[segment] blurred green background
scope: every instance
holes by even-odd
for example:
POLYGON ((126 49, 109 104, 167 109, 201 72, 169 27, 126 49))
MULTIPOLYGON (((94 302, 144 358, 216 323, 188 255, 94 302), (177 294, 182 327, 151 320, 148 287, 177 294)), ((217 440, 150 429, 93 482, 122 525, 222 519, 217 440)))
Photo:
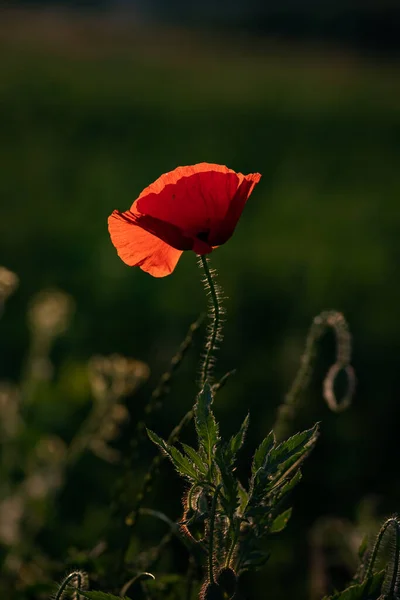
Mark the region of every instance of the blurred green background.
MULTIPOLYGON (((305 467, 304 480, 295 495, 292 523, 273 546, 271 562, 261 574, 248 578, 249 598, 261 598, 267 585, 270 597, 307 597, 310 565, 310 531, 318 518, 327 515, 358 521, 365 498, 376 498, 376 518, 400 509, 400 475, 398 467, 400 322, 400 209, 400 78, 397 61, 387 55, 378 59, 344 47, 271 40, 244 33, 143 24, 96 14, 3 11, 0 26, 0 263, 18 274, 21 281, 0 322, 0 380, 19 381, 30 336, 25 316, 31 297, 45 287, 58 287, 74 297, 77 309, 70 329, 56 343, 52 357, 55 365, 54 380, 45 385, 35 401, 42 409, 26 413, 36 436, 45 428, 69 442, 90 401, 85 366, 92 355, 117 352, 149 363, 152 373, 149 384, 128 402, 132 418, 116 445, 124 448, 143 404, 194 319, 206 307, 195 255, 185 253, 172 276, 159 280, 122 264, 110 242, 105 221, 113 209, 126 210, 145 186, 174 167, 203 161, 221 163, 244 173, 259 171, 263 176, 246 207, 234 237, 211 257, 226 295, 227 322, 216 370, 218 375, 237 367, 237 373, 218 396, 216 411, 228 436, 250 409, 251 419, 247 456, 273 425, 276 411, 296 372, 309 325, 316 314, 331 307, 344 313, 352 330, 358 387, 352 408, 342 415, 332 414, 322 401, 321 386, 327 368, 334 360, 334 343, 329 334, 322 342, 314 376, 293 429, 323 421, 319 445, 305 467)), ((69 547, 94 546, 106 518, 110 491, 119 468, 86 456, 75 473, 75 495, 69 488, 59 493, 49 527, 36 539, 39 548, 63 561, 69 547)), ((152 428, 164 436, 193 403, 201 333, 152 428)), ((169 485, 150 500, 175 518, 179 517, 179 501, 169 485)), ((146 443, 138 468, 141 473, 155 450, 146 443)))

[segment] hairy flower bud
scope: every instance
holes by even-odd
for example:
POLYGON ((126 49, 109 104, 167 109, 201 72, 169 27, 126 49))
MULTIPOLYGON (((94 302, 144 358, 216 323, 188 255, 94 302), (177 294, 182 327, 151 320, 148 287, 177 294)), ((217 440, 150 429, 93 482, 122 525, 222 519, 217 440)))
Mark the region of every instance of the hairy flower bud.
POLYGON ((200 600, 224 600, 224 595, 221 587, 217 583, 213 582, 214 583, 208 583, 202 587, 200 594, 200 600))
POLYGON ((229 567, 224 567, 218 574, 216 580, 217 584, 218 584, 229 599, 233 597, 236 591, 237 585, 237 576, 234 570, 229 567))

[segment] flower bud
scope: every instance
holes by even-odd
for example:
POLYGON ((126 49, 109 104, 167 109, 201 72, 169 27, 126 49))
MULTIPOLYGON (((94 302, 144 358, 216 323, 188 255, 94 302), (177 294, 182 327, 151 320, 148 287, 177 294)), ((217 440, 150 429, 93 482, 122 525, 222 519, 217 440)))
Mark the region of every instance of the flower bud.
POLYGON ((233 597, 236 591, 237 585, 237 576, 234 570, 229 567, 225 567, 218 573, 216 581, 219 586, 220 586, 224 593, 229 599, 233 597))
POLYGON ((205 586, 203 585, 200 595, 200 600, 224 600, 224 596, 223 592, 221 588, 218 584, 214 582, 215 583, 207 583, 205 586))

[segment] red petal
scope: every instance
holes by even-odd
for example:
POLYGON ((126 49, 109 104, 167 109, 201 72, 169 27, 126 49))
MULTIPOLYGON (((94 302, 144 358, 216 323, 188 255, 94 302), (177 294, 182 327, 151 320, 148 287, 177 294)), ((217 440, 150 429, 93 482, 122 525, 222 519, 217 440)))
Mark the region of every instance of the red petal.
POLYGON ((144 215, 132 211, 128 211, 133 219, 135 223, 150 233, 156 236, 174 248, 181 250, 192 250, 198 254, 206 254, 211 253, 213 249, 210 244, 197 238, 192 235, 183 232, 175 225, 149 215, 144 215))
MULTIPOLYGON (((142 192, 131 208, 132 212, 138 215, 148 215, 154 218, 176 226, 187 236, 196 238, 199 233, 206 232, 212 232, 220 229, 229 212, 230 206, 243 182, 248 177, 233 171, 224 166, 205 163, 201 163, 197 165, 186 167, 179 167, 173 171, 163 175, 142 192)), ((237 205, 242 208, 250 193, 246 191, 244 202, 241 193, 237 205)), ((234 218, 230 218, 231 224, 234 218)))
POLYGON ((174 248, 157 237, 136 224, 133 219, 129 211, 122 213, 118 211, 114 211, 108 219, 108 224, 110 236, 119 256, 124 262, 130 266, 138 266, 155 277, 162 277, 170 274, 174 269, 183 251, 174 248))
POLYGON ((223 245, 232 235, 245 205, 255 186, 261 180, 261 176, 259 173, 255 173, 244 176, 240 173, 241 180, 234 196, 231 201, 228 209, 223 220, 212 230, 209 239, 211 245, 216 246, 223 245))

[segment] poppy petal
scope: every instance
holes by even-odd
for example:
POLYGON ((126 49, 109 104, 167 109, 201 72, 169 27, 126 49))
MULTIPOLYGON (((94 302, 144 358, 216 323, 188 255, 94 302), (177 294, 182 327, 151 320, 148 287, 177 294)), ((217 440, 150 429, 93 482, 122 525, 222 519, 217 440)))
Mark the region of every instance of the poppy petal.
POLYGON ((188 236, 195 237, 200 233, 210 231, 223 221, 233 198, 244 176, 233 171, 224 166, 205 163, 201 163, 197 165, 186 167, 180 167, 169 173, 164 174, 142 192, 131 208, 132 212, 151 216, 174 225, 188 236))
POLYGON ((115 210, 109 219, 109 228, 112 240, 118 251, 119 256, 129 265, 136 265, 156 276, 163 276, 172 272, 183 250, 191 250, 200 255, 208 254, 228 240, 232 235, 247 200, 262 175, 256 173, 245 175, 233 171, 225 166, 209 163, 200 163, 192 166, 180 167, 163 175, 145 189, 133 203, 130 210, 123 213, 115 210))
POLYGON ((212 252, 212 247, 208 243, 184 234, 178 227, 162 220, 148 215, 143 215, 129 210, 135 223, 150 233, 159 238, 174 248, 181 250, 192 250, 199 254, 206 254, 212 252))
POLYGON ((226 242, 232 235, 245 205, 255 186, 261 180, 261 175, 257 173, 242 176, 242 179, 233 197, 232 198, 224 218, 211 232, 209 239, 210 243, 214 246, 219 246, 226 242))
POLYGON ((155 277, 163 277, 170 274, 174 270, 181 255, 182 251, 172 247, 161 239, 136 224, 129 211, 122 213, 118 211, 114 211, 108 219, 108 225, 110 236, 120 258, 129 266, 138 266, 143 270, 155 277))

